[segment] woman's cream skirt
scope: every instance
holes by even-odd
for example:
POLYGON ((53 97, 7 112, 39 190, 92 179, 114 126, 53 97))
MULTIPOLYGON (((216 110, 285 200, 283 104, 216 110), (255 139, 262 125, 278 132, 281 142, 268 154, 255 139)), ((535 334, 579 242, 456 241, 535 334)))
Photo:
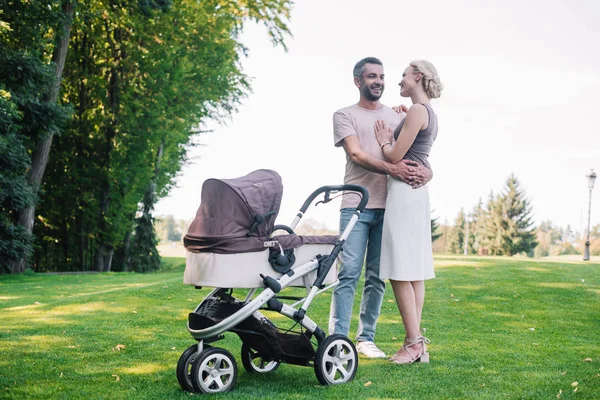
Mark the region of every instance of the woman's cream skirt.
POLYGON ((401 181, 388 177, 388 190, 382 237, 382 243, 380 267, 380 278, 402 281, 417 281, 431 279, 435 277, 433 262, 431 232, 431 221, 429 197, 427 185, 414 190, 410 185, 401 181))

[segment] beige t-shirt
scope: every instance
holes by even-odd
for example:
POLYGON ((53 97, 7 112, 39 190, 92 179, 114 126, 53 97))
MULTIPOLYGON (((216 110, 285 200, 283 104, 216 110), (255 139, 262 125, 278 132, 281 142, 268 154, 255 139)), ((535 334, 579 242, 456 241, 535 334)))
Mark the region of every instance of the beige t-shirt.
MULTIPOLYGON (((378 110, 370 110, 362 108, 356 104, 336 111, 333 116, 334 134, 334 143, 336 147, 340 147, 344 138, 351 135, 357 135, 361 146, 362 150, 381 160, 386 160, 374 134, 374 124, 379 119, 385 121, 393 131, 404 117, 405 113, 399 114, 389 107, 385 106, 378 110)), ((385 208, 387 192, 387 176, 383 174, 372 172, 353 162, 346 153, 346 161, 344 184, 355 184, 365 187, 369 193, 369 201, 366 207, 370 209, 385 208)), ((355 208, 359 203, 361 198, 357 195, 346 193, 342 200, 341 208, 355 208)))

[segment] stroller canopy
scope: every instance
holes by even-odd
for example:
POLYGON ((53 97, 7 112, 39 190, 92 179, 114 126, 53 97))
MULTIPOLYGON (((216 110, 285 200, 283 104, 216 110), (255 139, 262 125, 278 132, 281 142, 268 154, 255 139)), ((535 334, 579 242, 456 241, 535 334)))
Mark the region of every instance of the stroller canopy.
POLYGON ((280 207, 283 190, 282 180, 278 173, 271 170, 262 169, 254 171, 243 177, 232 179, 208 179, 203 183, 201 197, 201 203, 194 220, 184 238, 184 245, 186 249, 193 252, 232 253, 239 253, 260 251, 264 250, 264 242, 272 231, 280 207))

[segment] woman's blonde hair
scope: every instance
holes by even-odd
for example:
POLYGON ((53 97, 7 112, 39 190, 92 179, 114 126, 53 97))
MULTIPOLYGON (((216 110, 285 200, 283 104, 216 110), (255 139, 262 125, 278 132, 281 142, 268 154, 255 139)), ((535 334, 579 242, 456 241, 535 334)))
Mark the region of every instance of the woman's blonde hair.
POLYGON ((439 98, 444 87, 442 83, 439 78, 437 70, 431 62, 424 60, 414 60, 409 64, 413 69, 414 72, 423 74, 422 82, 425 92, 428 97, 432 99, 439 98))

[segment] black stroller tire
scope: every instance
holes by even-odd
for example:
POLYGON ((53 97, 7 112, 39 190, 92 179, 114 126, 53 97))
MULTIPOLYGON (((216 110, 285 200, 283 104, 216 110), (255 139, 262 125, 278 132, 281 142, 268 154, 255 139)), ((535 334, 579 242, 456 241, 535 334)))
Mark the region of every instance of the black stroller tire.
POLYGON ((237 377, 237 365, 235 360, 231 353, 224 349, 215 347, 206 349, 199 353, 192 364, 191 381, 195 391, 201 393, 212 394, 229 392, 234 388, 237 377))
POLYGON ((346 383, 352 381, 356 374, 358 366, 358 355, 355 346, 346 336, 339 334, 335 334, 325 338, 319 345, 316 353, 314 365, 317 378, 322 385, 329 385, 346 383))
POLYGON ((241 350, 241 357, 242 363, 246 371, 250 373, 266 373, 276 371, 280 365, 280 362, 275 360, 269 360, 262 357, 254 350, 249 346, 243 343, 241 350), (254 364, 258 360, 260 364, 254 364))
MULTIPOLYGON (((178 381, 182 389, 189 392, 195 392, 191 380, 191 372, 192 364, 197 355, 197 344, 194 344, 186 349, 182 354, 179 359, 177 365, 176 372, 178 381)), ((204 345, 204 349, 212 347, 210 346, 204 345)))

